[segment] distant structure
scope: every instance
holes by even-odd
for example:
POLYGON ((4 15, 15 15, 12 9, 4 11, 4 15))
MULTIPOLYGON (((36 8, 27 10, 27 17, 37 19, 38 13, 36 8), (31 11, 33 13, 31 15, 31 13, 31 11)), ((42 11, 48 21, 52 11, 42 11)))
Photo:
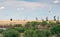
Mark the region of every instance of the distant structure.
POLYGON ((48 17, 46 17, 46 21, 48 21, 48 17))
POLYGON ((36 22, 38 20, 37 16, 36 18, 36 22))
POLYGON ((12 21, 12 18, 9 20, 12 21))
POLYGON ((54 21, 56 21, 56 16, 54 16, 54 21))

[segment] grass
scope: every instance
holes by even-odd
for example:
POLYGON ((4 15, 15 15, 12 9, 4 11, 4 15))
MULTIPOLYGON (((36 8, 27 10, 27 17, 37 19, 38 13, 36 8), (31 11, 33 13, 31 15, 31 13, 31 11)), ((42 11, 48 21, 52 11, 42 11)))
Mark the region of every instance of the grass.
POLYGON ((1 35, 0 33, 0 37, 3 37, 2 33, 1 35))

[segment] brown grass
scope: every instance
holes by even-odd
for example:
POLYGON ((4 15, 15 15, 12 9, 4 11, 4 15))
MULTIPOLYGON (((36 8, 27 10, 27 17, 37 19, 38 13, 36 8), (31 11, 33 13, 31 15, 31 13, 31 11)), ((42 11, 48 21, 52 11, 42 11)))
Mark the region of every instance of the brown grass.
MULTIPOLYGON (((22 24, 23 27, 26 23, 26 22, 30 21, 29 22, 33 21, 37 21, 36 20, 13 20, 14 21, 6 20, 0 20, 0 25, 8 25, 13 24, 11 25, 18 24, 22 24)), ((36 22, 43 22, 41 20, 37 20, 38 21, 36 22)), ((54 20, 50 20, 48 21, 52 21, 54 20)))

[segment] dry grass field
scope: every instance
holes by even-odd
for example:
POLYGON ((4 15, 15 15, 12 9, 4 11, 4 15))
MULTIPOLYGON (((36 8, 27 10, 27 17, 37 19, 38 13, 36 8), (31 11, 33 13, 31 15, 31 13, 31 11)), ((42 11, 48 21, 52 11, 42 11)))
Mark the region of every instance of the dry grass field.
MULTIPOLYGON (((8 25, 13 24, 11 25, 18 24, 22 24, 23 27, 26 23, 26 22, 30 21, 28 22, 35 21, 37 20, 14 20, 13 21, 7 20, 0 20, 0 25, 8 25)), ((42 22, 42 20, 38 20, 36 21, 38 22, 42 22)), ((50 20, 48 21, 52 21, 54 20, 50 20)))
MULTIPOLYGON (((28 22, 34 21, 36 20, 12 20, 14 21, 6 20, 0 20, 0 25, 8 25, 13 24, 11 25, 18 24, 22 24, 23 27, 25 23, 26 25, 26 22, 30 21, 28 22)), ((40 22, 42 20, 37 21, 40 22)))
POLYGON ((0 25, 8 25, 12 24, 12 25, 16 24, 20 24, 24 25, 27 21, 17 20, 9 21, 11 20, 0 20, 0 25))

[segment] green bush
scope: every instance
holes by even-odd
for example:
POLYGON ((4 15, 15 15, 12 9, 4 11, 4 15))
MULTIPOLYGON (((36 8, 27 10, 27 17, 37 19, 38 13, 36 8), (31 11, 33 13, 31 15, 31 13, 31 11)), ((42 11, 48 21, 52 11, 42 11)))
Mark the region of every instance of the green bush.
POLYGON ((25 33, 23 32, 27 29, 24 28, 18 27, 14 29, 21 33, 25 33))
POLYGON ((33 32, 35 31, 31 30, 26 30, 24 33, 24 37, 33 37, 33 32))
POLYGON ((14 27, 22 27, 22 24, 15 24, 14 27))
POLYGON ((47 25, 47 21, 42 21, 41 24, 43 26, 47 25))
POLYGON ((0 33, 1 33, 5 30, 2 29, 0 29, 0 33))
POLYGON ((49 30, 37 30, 39 29, 34 30, 30 29, 31 30, 26 30, 24 33, 24 37, 50 37, 51 33, 49 30))
POLYGON ((27 22, 25 25, 25 27, 29 29, 30 27, 30 29, 34 28, 37 29, 39 27, 37 26, 41 24, 41 22, 31 21, 33 22, 27 22))
POLYGON ((27 22, 25 25, 25 28, 30 28, 31 24, 31 22, 27 22))
POLYGON ((3 32, 3 37, 20 37, 19 32, 13 29, 9 29, 11 30, 7 30, 3 32))
POLYGON ((51 27, 51 28, 56 26, 59 25, 55 22, 49 22, 49 24, 51 27))
POLYGON ((58 36, 56 37, 60 37, 60 25, 58 25, 56 26, 51 28, 51 34, 54 34, 52 35, 56 34, 58 36))
POLYGON ((51 33, 50 31, 46 30, 35 30, 33 36, 34 37, 49 37, 51 33))

